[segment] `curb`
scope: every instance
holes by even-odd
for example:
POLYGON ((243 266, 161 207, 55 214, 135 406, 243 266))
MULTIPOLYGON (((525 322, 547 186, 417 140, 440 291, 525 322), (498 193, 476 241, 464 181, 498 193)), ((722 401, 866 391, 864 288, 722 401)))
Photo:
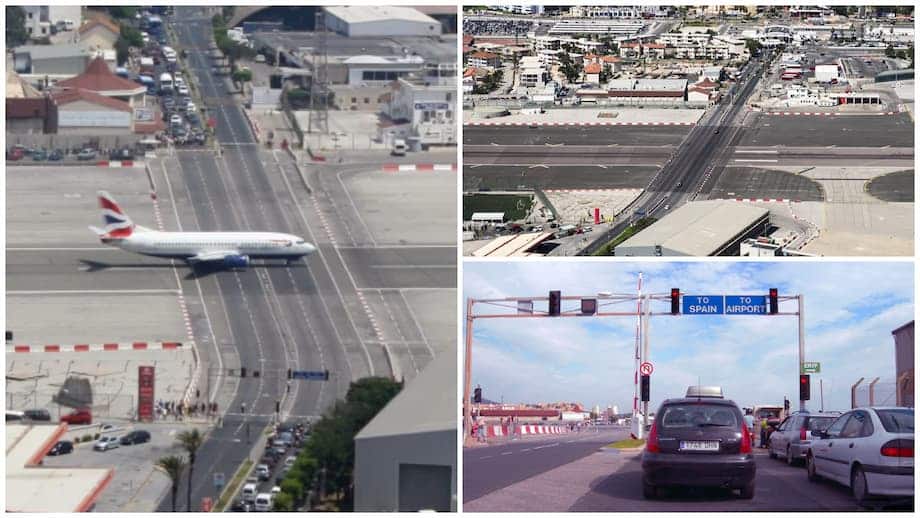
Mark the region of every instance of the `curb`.
POLYGON ((383 172, 391 173, 400 172, 409 172, 414 171, 419 172, 442 171, 456 171, 457 167, 456 164, 395 164, 392 163, 388 164, 383 164, 382 169, 383 172))
POLYGON ((58 344, 38 345, 14 345, 6 347, 6 353, 39 353, 43 352, 47 353, 86 352, 99 352, 139 350, 177 350, 186 345, 181 342, 129 342, 124 343, 82 344, 74 344, 62 345, 58 344))

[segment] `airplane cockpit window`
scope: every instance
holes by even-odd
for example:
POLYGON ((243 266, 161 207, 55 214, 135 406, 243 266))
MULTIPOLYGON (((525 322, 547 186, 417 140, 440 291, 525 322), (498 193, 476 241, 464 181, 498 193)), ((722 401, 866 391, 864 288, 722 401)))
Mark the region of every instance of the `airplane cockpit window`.
POLYGON ((305 244, 305 240, 299 240, 295 243, 299 245, 305 244))

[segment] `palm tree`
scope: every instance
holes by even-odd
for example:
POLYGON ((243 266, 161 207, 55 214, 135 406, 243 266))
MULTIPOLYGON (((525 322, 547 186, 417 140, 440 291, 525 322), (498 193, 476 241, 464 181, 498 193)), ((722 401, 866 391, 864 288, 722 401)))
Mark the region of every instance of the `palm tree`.
POLYGON ((171 496, 172 512, 176 512, 176 501, 181 475, 184 468, 184 459, 180 456, 170 456, 162 457, 156 462, 156 466, 165 472, 170 479, 171 483, 171 496))
POLYGON ((189 469, 188 480, 187 503, 187 512, 192 512, 191 502, 192 494, 192 486, 193 470, 197 451, 203 443, 204 438, 197 428, 180 432, 177 437, 178 444, 185 449, 189 456, 189 469))

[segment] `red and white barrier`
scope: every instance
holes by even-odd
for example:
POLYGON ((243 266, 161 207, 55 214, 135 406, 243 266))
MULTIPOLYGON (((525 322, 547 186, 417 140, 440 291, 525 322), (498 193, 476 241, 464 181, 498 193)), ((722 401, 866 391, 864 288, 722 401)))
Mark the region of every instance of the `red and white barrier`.
MULTIPOLYGON (((517 430, 520 435, 549 435, 564 434, 568 432, 567 428, 563 426, 547 425, 517 425, 517 430)), ((502 437, 512 435, 509 425, 486 425, 486 437, 502 437)))
POLYGON ((787 199, 779 198, 737 198, 734 200, 738 202, 757 203, 799 203, 800 200, 787 199))
POLYGON ((58 344, 36 345, 14 345, 6 347, 6 353, 37 353, 44 352, 48 353, 67 352, 99 352, 139 350, 176 350, 183 346, 183 342, 130 342, 126 343, 79 344, 70 344, 64 345, 58 344))
POLYGON ((98 167, 123 168, 122 167, 126 168, 130 167, 133 168, 137 168, 144 167, 144 162, 135 161, 131 160, 104 160, 100 161, 97 161, 95 165, 98 167))
POLYGON ((588 122, 473 122, 465 123, 464 126, 691 126, 695 124, 694 122, 601 122, 592 121, 588 122))
POLYGON ((899 112, 889 111, 887 112, 879 112, 875 113, 871 112, 861 113, 842 113, 820 112, 764 112, 765 115, 778 116, 838 116, 883 115, 894 115, 899 112))
POLYGON ((452 171, 456 171, 457 167, 456 164, 383 164, 383 172, 391 173, 402 172, 411 172, 452 171))

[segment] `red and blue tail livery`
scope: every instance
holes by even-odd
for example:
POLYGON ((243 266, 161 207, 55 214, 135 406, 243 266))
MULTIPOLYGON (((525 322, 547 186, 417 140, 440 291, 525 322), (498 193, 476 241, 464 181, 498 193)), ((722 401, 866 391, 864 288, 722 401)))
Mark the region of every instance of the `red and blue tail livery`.
POLYGON ((133 232, 135 225, 107 192, 99 190, 98 195, 99 205, 102 210, 104 223, 104 230, 106 235, 111 238, 122 238, 129 237, 133 232))

